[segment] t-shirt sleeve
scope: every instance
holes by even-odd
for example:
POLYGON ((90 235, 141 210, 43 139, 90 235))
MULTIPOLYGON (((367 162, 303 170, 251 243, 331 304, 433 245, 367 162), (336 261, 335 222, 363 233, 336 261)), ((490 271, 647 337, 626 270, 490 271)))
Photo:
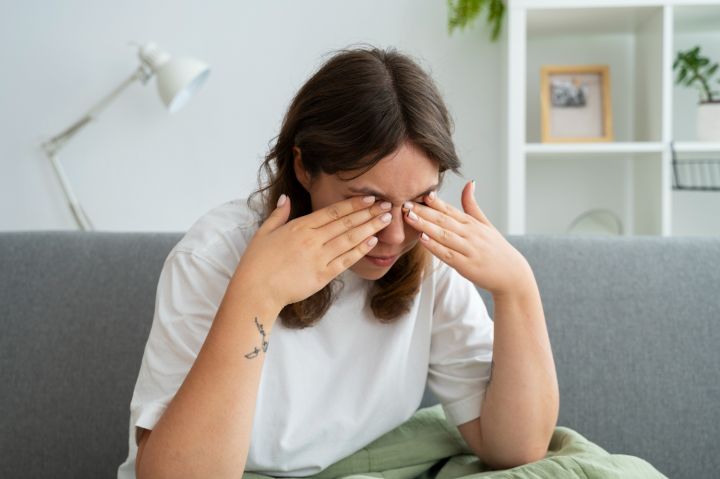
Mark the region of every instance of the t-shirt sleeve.
POLYGON ((489 378, 493 351, 494 325, 481 296, 474 284, 444 262, 437 260, 439 264, 437 268, 429 369, 428 374, 428 387, 440 402, 449 422, 456 426, 470 421, 479 417, 484 394, 489 378))
POLYGON ((157 287, 154 316, 130 406, 131 424, 148 429, 153 429, 186 377, 205 340, 231 278, 229 274, 207 259, 190 252, 174 251, 167 258, 161 271, 157 287))

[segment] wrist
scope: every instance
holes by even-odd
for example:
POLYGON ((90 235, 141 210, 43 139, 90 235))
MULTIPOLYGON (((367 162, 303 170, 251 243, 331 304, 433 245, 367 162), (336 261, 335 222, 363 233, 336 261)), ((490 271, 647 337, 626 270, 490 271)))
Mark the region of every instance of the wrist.
POLYGON ((491 292, 494 301, 514 301, 531 298, 539 295, 539 290, 532 270, 529 266, 525 269, 525 273, 517 277, 509 287, 501 291, 495 291, 491 292))
POLYGON ((233 275, 227 289, 226 295, 232 295, 239 302, 246 305, 254 306, 263 317, 273 323, 285 305, 271 294, 271 290, 256 280, 254 276, 245 274, 239 270, 233 275))

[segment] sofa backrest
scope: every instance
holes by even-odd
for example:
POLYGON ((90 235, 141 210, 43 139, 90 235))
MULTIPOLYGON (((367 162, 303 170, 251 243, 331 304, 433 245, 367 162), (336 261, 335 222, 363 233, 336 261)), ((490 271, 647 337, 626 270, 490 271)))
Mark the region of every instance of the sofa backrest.
MULTIPOLYGON (((574 429, 609 452, 640 456, 670 477, 711 477, 720 469, 719 444, 720 360, 720 238, 584 237, 531 235, 506 237, 530 262, 540 289, 560 384, 560 424, 574 429)), ((3 390, 0 403, 4 416, 0 426, 0 477, 27 478, 84 478, 113 477, 127 454, 129 405, 153 315, 157 283, 162 263, 183 233, 45 232, 0 232, 0 309, 3 318, 0 339, 0 372, 3 390)), ((492 316, 492 299, 486 291, 480 290, 492 316)), ((421 406, 433 405, 436 401, 428 391, 421 406)))

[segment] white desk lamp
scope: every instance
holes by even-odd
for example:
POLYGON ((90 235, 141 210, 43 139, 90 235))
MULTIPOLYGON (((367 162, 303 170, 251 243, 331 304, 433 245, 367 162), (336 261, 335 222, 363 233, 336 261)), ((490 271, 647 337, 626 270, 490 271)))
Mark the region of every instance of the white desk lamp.
POLYGON ((159 49, 155 43, 151 42, 141 46, 136 43, 131 42, 139 47, 139 56, 141 64, 136 71, 110 94, 102 100, 80 119, 62 132, 42 144, 45 151, 54 167, 77 223, 84 230, 94 230, 93 225, 76 198, 62 167, 57 158, 56 153, 67 141, 92 120, 96 119, 100 112, 125 89, 137 79, 144 85, 151 79, 154 73, 157 77, 157 86, 160 97, 171 114, 183 107, 196 90, 205 82, 210 72, 209 67, 204 63, 191 58, 173 58, 167 53, 159 49))

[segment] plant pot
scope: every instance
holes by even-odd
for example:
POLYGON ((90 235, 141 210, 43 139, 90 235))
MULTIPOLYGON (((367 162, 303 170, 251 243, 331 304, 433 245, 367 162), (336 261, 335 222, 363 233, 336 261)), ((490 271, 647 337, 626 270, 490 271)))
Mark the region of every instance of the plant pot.
POLYGON ((714 101, 712 102, 703 102, 698 105, 697 116, 697 141, 720 142, 720 101, 714 101))

